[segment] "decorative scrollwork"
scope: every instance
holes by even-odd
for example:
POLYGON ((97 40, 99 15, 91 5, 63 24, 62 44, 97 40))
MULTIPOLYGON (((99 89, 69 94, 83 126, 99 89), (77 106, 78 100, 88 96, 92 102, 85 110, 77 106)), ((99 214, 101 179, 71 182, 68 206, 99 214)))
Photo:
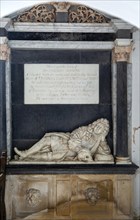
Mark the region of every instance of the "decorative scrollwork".
POLYGON ((69 12, 69 22, 72 23, 108 23, 109 21, 110 20, 96 11, 88 8, 85 6, 81 5, 79 6, 78 6, 76 11, 74 10, 72 11, 71 9, 69 12))
POLYGON ((84 193, 86 199, 89 204, 96 205, 97 202, 100 197, 100 193, 98 189, 99 188, 91 187, 89 188, 87 188, 84 193))
POLYGON ((51 3, 37 5, 28 10, 25 11, 14 18, 13 17, 13 22, 41 22, 45 23, 52 22, 52 23, 57 22, 57 13, 66 13, 68 18, 67 22, 72 23, 109 23, 110 19, 109 19, 103 15, 96 11, 86 7, 87 6, 81 5, 73 4, 66 2, 49 2, 51 3))
POLYGON ((43 4, 41 5, 35 6, 29 10, 24 12, 24 13, 20 15, 16 18, 15 17, 14 21, 19 22, 41 22, 45 23, 50 22, 55 22, 56 18, 55 8, 52 6, 47 4, 43 4))

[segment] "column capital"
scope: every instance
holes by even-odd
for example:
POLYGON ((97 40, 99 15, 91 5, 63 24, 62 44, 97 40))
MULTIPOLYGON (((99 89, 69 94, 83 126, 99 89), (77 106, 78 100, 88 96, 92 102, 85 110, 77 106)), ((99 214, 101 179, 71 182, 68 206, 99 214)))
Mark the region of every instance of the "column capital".
POLYGON ((129 62, 130 56, 132 49, 133 44, 131 39, 116 39, 114 43, 114 47, 112 51, 113 53, 113 62, 129 62))
POLYGON ((8 41, 7 37, 0 37, 0 60, 7 60, 8 58, 10 53, 10 49, 8 45, 8 41))

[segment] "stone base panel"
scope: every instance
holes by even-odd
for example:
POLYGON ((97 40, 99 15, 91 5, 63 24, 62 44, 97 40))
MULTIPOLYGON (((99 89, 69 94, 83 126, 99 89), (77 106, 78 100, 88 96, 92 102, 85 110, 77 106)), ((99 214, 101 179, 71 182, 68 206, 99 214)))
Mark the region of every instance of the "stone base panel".
POLYGON ((132 215, 131 211, 132 207, 132 175, 8 175, 7 178, 5 200, 6 204, 7 220, 31 219, 60 220, 86 220, 84 219, 93 220, 128 220, 132 219, 132 215))

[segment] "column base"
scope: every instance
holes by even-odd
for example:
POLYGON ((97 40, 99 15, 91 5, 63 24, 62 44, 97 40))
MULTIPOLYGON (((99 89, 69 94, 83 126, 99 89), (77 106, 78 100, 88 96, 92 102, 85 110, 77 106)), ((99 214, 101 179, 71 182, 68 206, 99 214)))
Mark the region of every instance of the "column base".
POLYGON ((133 162, 131 162, 129 157, 116 157, 116 164, 131 164, 133 162))

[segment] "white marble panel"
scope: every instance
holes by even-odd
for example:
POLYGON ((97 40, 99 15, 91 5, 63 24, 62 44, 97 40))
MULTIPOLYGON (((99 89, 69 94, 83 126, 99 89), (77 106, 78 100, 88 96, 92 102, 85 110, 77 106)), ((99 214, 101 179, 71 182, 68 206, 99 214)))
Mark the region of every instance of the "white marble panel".
POLYGON ((10 160, 11 158, 11 147, 12 143, 11 145, 12 135, 12 124, 11 126, 12 121, 11 106, 11 71, 10 56, 9 56, 8 60, 6 62, 6 74, 5 72, 6 76, 6 121, 7 137, 7 154, 8 158, 6 159, 10 160))
POLYGON ((27 104, 99 104, 99 64, 24 64, 24 103, 27 104))
POLYGON ((0 28, 6 28, 6 29, 10 26, 11 20, 10 18, 0 18, 0 28))
POLYGON ((0 37, 0 44, 2 45, 3 44, 7 44, 8 40, 7 37, 0 37))
POLYGON ((112 63, 112 109, 113 125, 113 142, 114 150, 113 148, 114 152, 113 152, 115 156, 116 154, 116 125, 117 121, 116 123, 117 117, 117 70, 116 63, 112 63))
POLYGON ((72 41, 33 41, 27 40, 29 41, 17 40, 12 40, 8 42, 10 43, 9 44, 10 48, 15 49, 44 49, 42 50, 49 49, 91 49, 106 50, 110 50, 114 47, 114 43, 110 41, 107 42, 103 41, 96 41, 92 42, 88 41, 84 42, 72 41))
POLYGON ((81 32, 88 33, 94 32, 97 33, 113 33, 115 32, 113 28, 110 24, 105 23, 101 24, 87 23, 35 23, 15 22, 13 26, 12 24, 8 30, 8 31, 29 32, 67 32, 76 32, 83 33, 81 32))

